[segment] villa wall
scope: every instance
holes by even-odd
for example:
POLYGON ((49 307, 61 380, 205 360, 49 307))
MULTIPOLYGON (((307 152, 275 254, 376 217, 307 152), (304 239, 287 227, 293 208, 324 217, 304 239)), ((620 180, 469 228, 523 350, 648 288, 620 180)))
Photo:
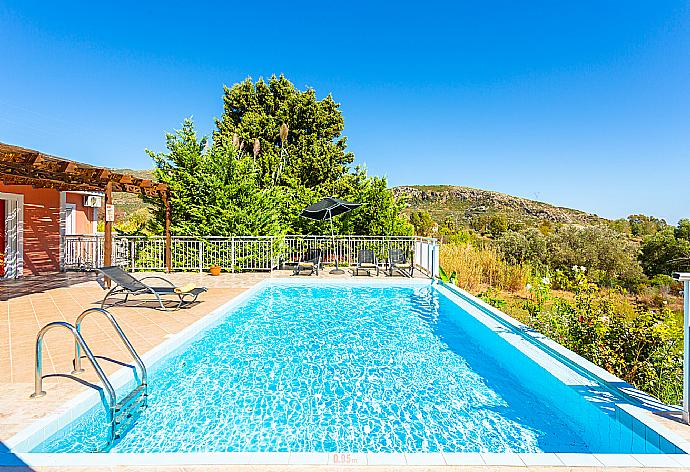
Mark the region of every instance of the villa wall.
POLYGON ((42 189, 21 185, 5 185, 0 183, 0 192, 24 194, 23 263, 23 275, 30 275, 59 271, 60 227, 59 223, 60 217, 60 195, 58 191, 53 189, 42 189))
MULTIPOLYGON (((23 260, 23 275, 35 275, 43 273, 55 272, 60 270, 60 192, 54 189, 45 189, 22 185, 6 185, 0 182, 0 192, 19 194, 24 195, 23 260)), ((83 207, 83 194, 67 193, 65 201, 76 204, 76 230, 82 234, 93 234, 93 208, 83 207)))
POLYGON ((4 200, 0 200, 0 277, 4 276, 4 264, 5 242, 5 221, 4 217, 5 213, 5 204, 4 200))
POLYGON ((84 206, 84 195, 82 194, 67 192, 66 197, 66 203, 72 203, 76 205, 76 217, 75 234, 94 234, 94 227, 93 223, 98 214, 94 212, 94 208, 84 206))

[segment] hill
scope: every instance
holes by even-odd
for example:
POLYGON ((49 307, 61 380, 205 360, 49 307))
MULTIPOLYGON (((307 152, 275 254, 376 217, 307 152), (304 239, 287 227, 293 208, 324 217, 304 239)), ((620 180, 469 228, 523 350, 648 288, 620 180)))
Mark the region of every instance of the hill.
MULTIPOLYGON (((546 203, 496 192, 460 186, 442 185, 414 185, 393 187, 392 191, 396 197, 405 196, 410 204, 406 211, 427 211, 437 223, 441 223, 448 217, 460 226, 470 226, 477 218, 488 217, 497 214, 504 214, 511 224, 534 226, 547 222, 555 223, 597 224, 609 221, 596 215, 573 209, 556 206, 546 203)), ((115 193, 113 199, 119 214, 125 216, 141 208, 146 206, 137 195, 125 193, 115 193)), ((120 168, 113 171, 134 175, 141 178, 154 180, 152 170, 137 170, 120 168)))
POLYGON ((471 226, 477 219, 503 213, 511 224, 534 226, 545 223, 569 223, 586 225, 604 223, 609 221, 596 215, 573 209, 555 206, 545 203, 492 191, 459 186, 442 185, 428 186, 415 185, 417 186, 399 186, 392 189, 396 197, 405 196, 410 203, 407 212, 416 211, 427 211, 435 221, 440 224, 448 218, 455 222, 456 226, 471 226))

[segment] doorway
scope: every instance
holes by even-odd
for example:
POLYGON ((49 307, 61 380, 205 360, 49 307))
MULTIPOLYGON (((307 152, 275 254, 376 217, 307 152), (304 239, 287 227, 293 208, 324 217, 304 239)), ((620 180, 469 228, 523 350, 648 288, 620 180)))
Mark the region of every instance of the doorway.
POLYGON ((21 276, 23 271, 23 195, 6 193, 0 193, 0 218, 2 222, 0 225, 1 234, 0 239, 1 262, 0 277, 5 278, 16 278, 21 276))
POLYGON ((72 235, 76 234, 76 204, 72 203, 65 203, 65 235, 72 235))

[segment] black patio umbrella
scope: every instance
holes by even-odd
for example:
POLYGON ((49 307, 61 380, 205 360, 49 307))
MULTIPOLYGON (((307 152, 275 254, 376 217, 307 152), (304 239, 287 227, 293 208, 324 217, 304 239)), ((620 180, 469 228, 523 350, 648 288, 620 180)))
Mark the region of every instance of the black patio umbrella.
MULTIPOLYGON (((355 209, 362 205, 359 203, 349 202, 333 197, 327 197, 307 207, 301 211, 300 216, 318 221, 331 220, 331 229, 333 245, 335 249, 335 241, 332 217, 345 213, 355 209)), ((342 274, 345 272, 338 268, 338 259, 336 255, 336 268, 329 273, 342 274)))

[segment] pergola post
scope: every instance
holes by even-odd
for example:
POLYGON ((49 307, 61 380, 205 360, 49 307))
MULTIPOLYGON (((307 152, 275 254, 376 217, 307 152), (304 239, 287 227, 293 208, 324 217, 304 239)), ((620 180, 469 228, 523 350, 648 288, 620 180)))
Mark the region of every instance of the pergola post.
POLYGON ((171 272, 171 230, 171 207, 169 199, 169 195, 167 191, 161 193, 161 197, 163 201, 165 209, 165 224, 164 228, 165 238, 165 248, 164 252, 166 272, 169 273, 171 272))
MULTIPOLYGON (((104 266, 112 266, 112 221, 109 221, 108 216, 108 205, 112 205, 112 182, 108 182, 106 185, 104 195, 105 210, 104 239, 104 266)), ((110 288, 110 279, 106 278, 104 283, 110 288)))

